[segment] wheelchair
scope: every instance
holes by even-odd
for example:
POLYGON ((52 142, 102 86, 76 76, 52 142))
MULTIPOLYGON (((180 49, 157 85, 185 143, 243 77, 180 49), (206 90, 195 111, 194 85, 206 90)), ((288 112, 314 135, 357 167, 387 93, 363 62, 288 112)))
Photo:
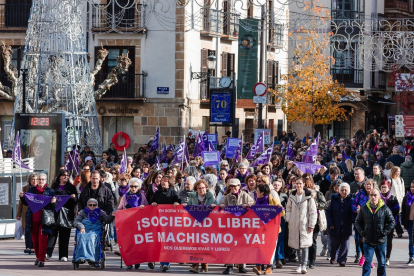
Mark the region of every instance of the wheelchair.
MULTIPOLYGON (((106 240, 107 230, 107 224, 103 224, 98 235, 99 242, 98 247, 99 245, 99 255, 98 262, 94 262, 94 267, 98 267, 102 270, 105 268, 106 264, 106 255, 104 251, 105 244, 106 240)), ((73 269, 75 270, 79 267, 80 263, 76 262, 76 258, 77 246, 78 246, 77 241, 77 237, 79 233, 79 229, 76 229, 75 234, 75 242, 73 256, 72 262, 73 264, 73 269)))

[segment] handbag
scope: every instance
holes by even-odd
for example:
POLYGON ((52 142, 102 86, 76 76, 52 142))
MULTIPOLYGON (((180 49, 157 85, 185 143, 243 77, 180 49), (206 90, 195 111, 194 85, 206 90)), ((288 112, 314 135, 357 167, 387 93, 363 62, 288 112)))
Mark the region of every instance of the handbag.
POLYGON ((73 220, 74 214, 73 216, 73 211, 67 208, 63 207, 59 210, 59 212, 57 220, 57 225, 61 227, 68 228, 70 229, 73 228, 73 220))
POLYGON ((53 228, 56 227, 55 216, 53 210, 49 210, 43 209, 42 214, 42 225, 45 226, 53 228))
POLYGON ((319 230, 322 231, 328 230, 327 229, 327 222, 326 215, 324 210, 320 211, 318 211, 319 217, 318 215, 319 226, 319 230))

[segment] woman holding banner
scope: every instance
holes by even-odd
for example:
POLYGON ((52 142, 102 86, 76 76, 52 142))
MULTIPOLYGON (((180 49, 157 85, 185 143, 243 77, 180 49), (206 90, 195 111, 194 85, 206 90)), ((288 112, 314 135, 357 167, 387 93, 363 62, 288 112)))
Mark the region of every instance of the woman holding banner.
POLYGON ((51 227, 42 223, 42 219, 45 215, 44 212, 53 212, 56 206, 56 199, 54 190, 47 187, 47 175, 41 172, 38 176, 38 185, 29 189, 28 193, 20 192, 19 196, 25 206, 29 206, 26 215, 26 225, 25 232, 31 232, 33 246, 35 250, 36 258, 35 264, 39 267, 44 267, 44 263, 46 258, 47 245, 48 235, 50 235, 52 231, 51 227))
POLYGON ((289 232, 289 237, 288 242, 289 246, 297 250, 299 259, 299 266, 295 271, 303 274, 307 273, 308 250, 311 245, 312 247, 313 237, 313 231, 317 222, 317 210, 315 201, 316 193, 304 188, 304 183, 302 178, 297 178, 295 183, 296 189, 291 192, 286 207, 286 222, 288 222, 289 232))
MULTIPOLYGON (((16 218, 17 220, 21 220, 23 230, 24 229, 26 228, 26 223, 25 219, 28 208, 27 206, 24 206, 22 200, 20 200, 17 209, 16 218)), ((28 184, 22 188, 23 193, 24 192, 28 192, 31 187, 36 187, 38 179, 38 177, 36 173, 30 173, 27 180, 28 184)), ((23 252, 29 254, 34 253, 33 248, 32 240, 30 231, 25 231, 25 244, 26 248, 23 252)))
MULTIPOLYGON (((120 198, 120 203, 118 207, 118 210, 122 210, 139 207, 141 209, 148 205, 144 192, 141 189, 142 184, 142 180, 141 180, 137 178, 132 178, 129 182, 129 189, 127 193, 123 195, 121 199, 120 198)), ((135 269, 138 269, 140 266, 140 264, 135 264, 135 269)), ((127 266, 127 270, 132 270, 132 264, 131 266, 127 266)))
MULTIPOLYGON (((271 196, 270 193, 270 188, 268 185, 262 184, 257 186, 256 191, 257 197, 255 205, 276 205, 282 207, 279 201, 271 196)), ((273 266, 273 264, 267 264, 267 265, 266 269, 264 273, 265 275, 272 274, 273 266)), ((261 264, 256 264, 256 265, 253 269, 253 270, 257 275, 261 275, 261 264)), ((281 216, 284 216, 284 211, 282 211, 281 216)), ((273 256, 272 259, 273 261, 273 256)))
POLYGON ((56 227, 52 230, 52 234, 48 238, 48 244, 47 251, 48 259, 52 256, 57 239, 59 234, 59 260, 66 262, 68 258, 68 251, 71 229, 73 227, 73 223, 75 215, 75 210, 77 203, 77 193, 76 188, 69 180, 69 171, 65 170, 60 170, 55 180, 50 187, 55 191, 56 196, 57 195, 67 196, 65 197, 59 197, 58 206, 59 208, 63 203, 63 205, 60 209, 56 211, 55 216, 55 220, 57 223, 56 227))
MULTIPOLYGON (((241 184, 239 179, 234 178, 229 180, 228 185, 228 192, 226 189, 226 195, 223 200, 223 201, 220 205, 221 208, 225 208, 225 206, 241 206, 244 208, 249 207, 254 204, 255 200, 246 193, 241 192, 240 188, 241 184)), ((233 274, 233 264, 226 264, 227 268, 223 272, 223 274, 233 274)), ((247 273, 247 270, 244 268, 245 264, 239 264, 239 273, 247 273)))
MULTIPOLYGON (((213 207, 217 206, 216 205, 214 194, 209 190, 209 186, 205 180, 199 180, 195 183, 194 188, 194 192, 190 193, 190 197, 188 202, 188 205, 205 205, 213 207)), ((197 273, 199 272, 199 263, 194 263, 196 264, 192 264, 189 270, 190 272, 197 273)), ((208 264, 201 263, 201 272, 203 273, 208 272, 208 264)), ((182 204, 186 207, 187 204, 182 204)))
MULTIPOLYGON (((162 176, 161 184, 155 192, 151 199, 151 204, 152 206, 156 206, 159 204, 174 204, 174 208, 175 207, 180 204, 180 200, 176 192, 173 188, 174 182, 173 178, 169 176, 164 176, 163 178, 162 176)), ((161 268, 162 272, 166 272, 169 268, 171 263, 167 262, 161 262, 161 268)))

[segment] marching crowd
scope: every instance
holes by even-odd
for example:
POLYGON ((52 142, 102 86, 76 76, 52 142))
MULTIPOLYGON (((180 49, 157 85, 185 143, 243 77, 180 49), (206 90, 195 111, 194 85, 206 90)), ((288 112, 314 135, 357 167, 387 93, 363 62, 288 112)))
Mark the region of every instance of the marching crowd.
MULTIPOLYGON (((157 151, 151 151, 151 143, 142 146, 134 156, 124 163, 126 172, 120 173, 122 157, 112 144, 108 150, 103 152, 99 160, 87 145, 79 155, 81 163, 79 173, 72 178, 72 172, 62 167, 50 186, 46 183, 47 175, 31 173, 20 195, 17 217, 25 229, 25 253, 36 253, 35 265, 42 266, 53 255, 56 242, 59 236, 59 259, 67 262, 71 227, 77 228, 80 235, 94 230, 94 223, 112 223, 115 211, 152 205, 167 204, 226 206, 281 205, 284 209, 279 230, 279 236, 272 263, 255 265, 253 271, 257 274, 271 274, 274 268, 282 268, 287 262, 298 262, 297 272, 303 274, 316 267, 317 239, 320 234, 323 247, 319 255, 326 256, 330 264, 344 267, 351 261, 362 266, 362 275, 370 275, 375 252, 378 263, 377 275, 385 275, 386 267, 391 262, 392 242, 395 237, 401 238, 405 230, 409 235, 407 266, 414 266, 413 228, 414 212, 414 150, 410 141, 397 141, 392 133, 374 130, 369 133, 358 131, 352 139, 333 139, 317 141, 318 152, 314 163, 322 166, 312 173, 301 171, 294 162, 301 162, 310 146, 315 144, 315 138, 308 134, 302 139, 294 134, 289 136, 284 131, 275 141, 272 155, 269 161, 254 167, 250 166, 252 160, 244 159, 251 147, 250 143, 243 143, 242 153, 237 160, 223 159, 218 166, 205 166, 201 156, 194 156, 184 164, 173 164, 174 149, 168 150, 162 154, 157 151), (23 194, 27 192, 54 197, 41 211, 32 213, 23 194), (59 211, 54 213, 56 221, 55 228, 44 225, 43 218, 47 212, 53 211, 56 203, 55 195, 69 195, 69 199, 59 211), (355 259, 349 261, 349 248, 352 234, 356 246, 355 259), (160 168, 157 163, 158 159, 167 166, 160 168), (293 156, 287 156, 289 149, 293 156)), ((96 258, 86 251, 84 258, 78 257, 73 262, 89 262, 92 266, 96 265, 96 258)), ((208 271, 208 264, 192 264, 189 271, 195 273, 208 271)), ((186 142, 191 157, 195 146, 194 139, 187 138, 186 142)), ((232 274, 234 265, 228 263, 222 274, 232 274)), ((246 264, 237 264, 238 273, 247 273, 246 264)), ((165 273, 170 267, 170 263, 161 262, 161 270, 165 273)), ((154 269, 156 263, 148 263, 149 269, 154 269)), ((141 266, 137 264, 126 268, 131 269, 141 266)))

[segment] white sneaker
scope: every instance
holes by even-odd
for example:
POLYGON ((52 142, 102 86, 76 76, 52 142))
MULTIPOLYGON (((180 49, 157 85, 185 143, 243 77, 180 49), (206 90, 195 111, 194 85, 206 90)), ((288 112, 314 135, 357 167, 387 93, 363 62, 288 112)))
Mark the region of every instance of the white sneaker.
POLYGON ((51 258, 46 254, 46 255, 45 259, 48 260, 51 258))
POLYGON ((301 272, 302 274, 306 274, 307 272, 306 266, 303 266, 301 272))
POLYGON ((390 264, 390 260, 388 259, 386 259, 386 265, 389 266, 390 264))
POLYGON ((296 272, 301 273, 302 271, 302 266, 300 265, 296 270, 296 272))
POLYGON ((63 262, 67 262, 68 258, 67 260, 67 257, 62 257, 61 260, 63 262))

